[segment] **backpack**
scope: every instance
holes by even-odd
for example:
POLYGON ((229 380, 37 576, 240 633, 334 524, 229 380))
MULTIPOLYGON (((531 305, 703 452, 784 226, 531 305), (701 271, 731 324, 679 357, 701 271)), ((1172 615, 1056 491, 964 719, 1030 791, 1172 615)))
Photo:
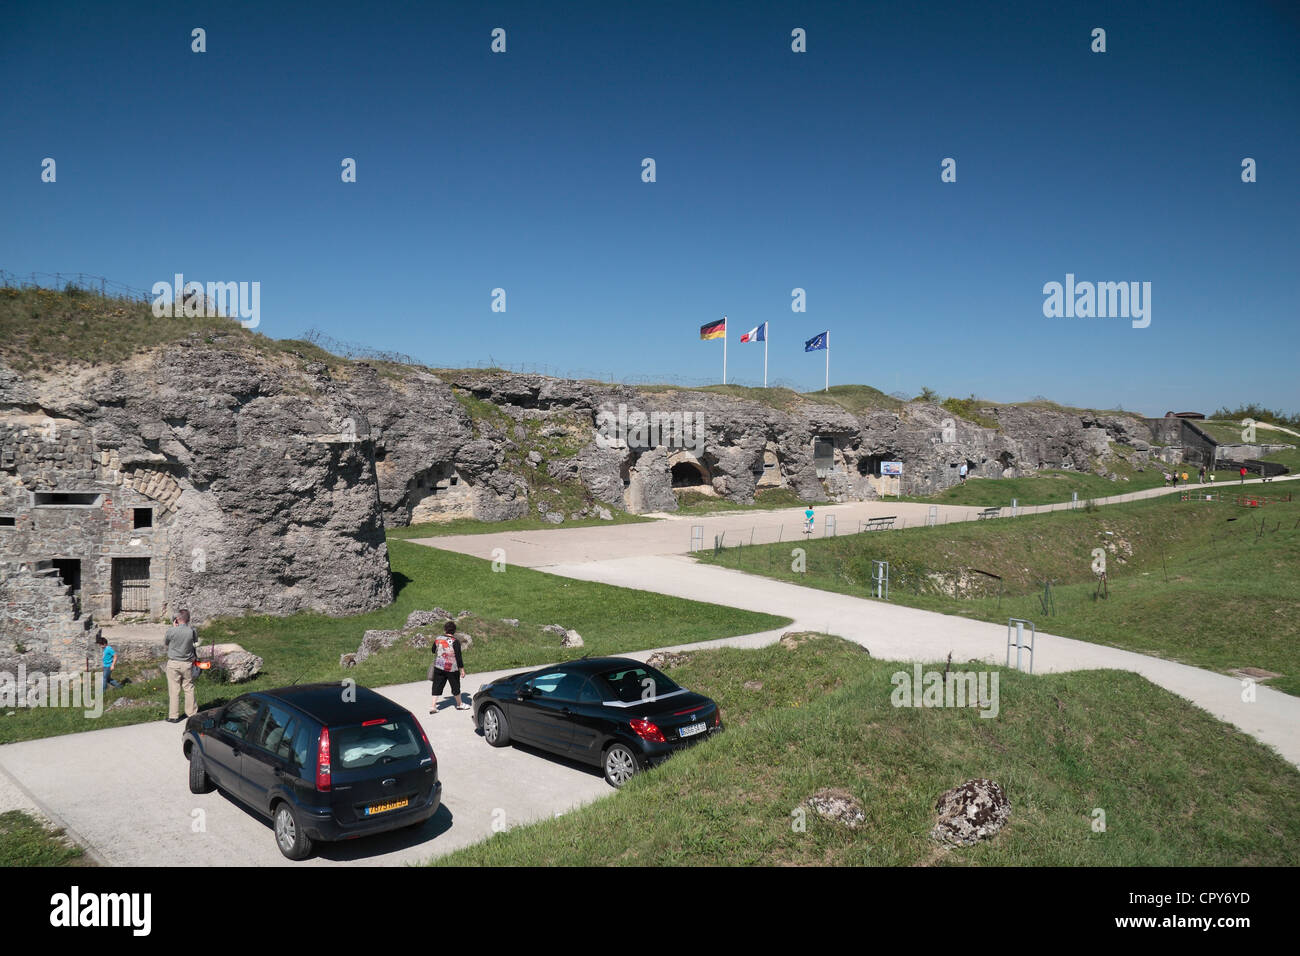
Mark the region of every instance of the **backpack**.
POLYGON ((443 634, 434 640, 434 653, 435 657, 434 666, 438 669, 444 671, 456 671, 455 637, 443 634))

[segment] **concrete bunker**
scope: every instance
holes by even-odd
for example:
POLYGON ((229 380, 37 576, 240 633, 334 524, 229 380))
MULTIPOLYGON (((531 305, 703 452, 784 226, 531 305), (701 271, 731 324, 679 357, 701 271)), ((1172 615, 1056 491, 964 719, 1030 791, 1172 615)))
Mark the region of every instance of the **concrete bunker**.
POLYGON ((418 473, 412 480, 409 494, 413 502, 410 520, 412 524, 451 521, 460 518, 474 518, 474 492, 472 486, 451 463, 441 463, 418 473))

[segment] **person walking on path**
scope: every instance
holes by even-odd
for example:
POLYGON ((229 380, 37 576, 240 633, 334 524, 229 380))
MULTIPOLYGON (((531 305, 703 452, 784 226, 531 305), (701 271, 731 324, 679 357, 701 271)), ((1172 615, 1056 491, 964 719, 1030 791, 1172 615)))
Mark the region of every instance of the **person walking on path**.
POLYGON ((105 695, 110 685, 116 688, 120 688, 122 684, 111 677, 117 654, 115 648, 108 644, 106 639, 102 635, 96 638, 96 644, 103 648, 102 667, 103 665, 102 690, 105 695))
POLYGON ((444 686, 449 683, 456 710, 467 710, 471 708, 461 700, 460 680, 465 676, 460 640, 456 636, 456 624, 449 620, 444 624, 444 634, 435 639, 433 646, 434 662, 431 669, 432 691, 430 714, 436 713, 438 697, 442 694, 444 686))
POLYGON ((962 483, 966 482, 968 475, 968 465, 966 462, 962 462, 959 469, 959 476, 962 483))
POLYGON ((197 713, 195 698, 193 668, 196 661, 195 649, 199 642, 197 631, 190 624, 189 611, 181 608, 173 618, 173 625, 165 632, 164 643, 167 654, 166 672, 169 696, 169 715, 166 719, 171 723, 179 722, 182 718, 178 715, 180 691, 183 686, 185 694, 185 717, 191 717, 197 713))

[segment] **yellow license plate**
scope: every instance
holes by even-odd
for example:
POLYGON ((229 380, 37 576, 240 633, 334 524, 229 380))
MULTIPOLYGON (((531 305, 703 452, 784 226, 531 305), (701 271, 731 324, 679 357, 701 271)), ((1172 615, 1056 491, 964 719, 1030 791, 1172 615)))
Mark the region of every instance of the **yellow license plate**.
POLYGON ((374 815, 393 810, 403 808, 409 805, 409 799, 402 799, 373 805, 366 807, 366 815, 374 815))

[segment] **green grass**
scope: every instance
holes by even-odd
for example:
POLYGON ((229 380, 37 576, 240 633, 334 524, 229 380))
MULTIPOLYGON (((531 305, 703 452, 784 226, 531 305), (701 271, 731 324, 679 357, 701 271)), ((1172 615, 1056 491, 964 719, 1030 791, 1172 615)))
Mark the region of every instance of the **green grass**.
POLYGON ((1012 478, 970 478, 964 483, 952 486, 932 496, 903 498, 912 501, 985 507, 996 506, 1009 507, 1013 498, 1022 506, 1045 504, 1070 501, 1072 493, 1077 492, 1080 500, 1112 496, 1164 485, 1160 467, 1149 467, 1143 472, 1132 472, 1129 481, 1112 481, 1097 474, 1069 471, 1046 470, 1027 476, 1012 478))
POLYGON ((980 409, 992 404, 979 399, 972 395, 968 399, 947 398, 940 404, 947 410, 966 420, 990 429, 998 429, 999 425, 996 418, 981 413, 980 409))
POLYGON ((71 843, 62 830, 48 827, 41 821, 25 811, 14 810, 0 813, 0 867, 19 867, 92 866, 92 862, 86 858, 81 847, 71 843))
POLYGON ((1295 449, 1290 449, 1274 452, 1264 456, 1261 460, 1280 463, 1286 466, 1291 474, 1300 473, 1300 448, 1295 449))
POLYGON ((816 391, 802 394, 803 399, 820 403, 837 405, 854 415, 859 415, 874 411, 894 411, 904 406, 904 402, 867 385, 837 385, 823 391, 816 391))
POLYGON ((807 502, 802 499, 790 488, 759 488, 753 503, 747 504, 696 492, 678 492, 678 514, 706 514, 715 512, 776 509, 807 506, 807 502))
POLYGON ((684 685, 719 700, 728 730, 638 777, 617 793, 555 819, 513 829, 433 861, 447 866, 756 865, 884 865, 1180 866, 1293 865, 1300 834, 1300 772, 1261 744, 1131 672, 1095 671, 1037 676, 999 670, 999 714, 985 719, 976 709, 894 708, 892 675, 911 666, 869 659, 856 645, 819 636, 791 651, 780 646, 698 652, 670 675, 684 685), (1012 807, 1009 821, 993 839, 972 847, 942 850, 928 836, 939 794, 977 776, 1001 783, 1012 807), (794 810, 820 787, 844 787, 863 804, 865 824, 851 831, 806 811, 806 830, 796 829, 794 810), (1105 812, 1105 832, 1092 830, 1097 808, 1105 812), (742 688, 747 680, 763 681, 761 692, 742 688))
MULTIPOLYGON (((541 664, 592 654, 608 654, 764 631, 789 623, 788 619, 600 584, 565 579, 518 566, 494 573, 488 561, 390 538, 390 561, 399 590, 395 603, 378 612, 339 618, 306 612, 288 617, 254 616, 198 622, 203 643, 236 642, 265 660, 264 672, 252 682, 235 686, 204 678, 195 683, 200 708, 253 689, 275 687, 293 682, 353 678, 366 687, 423 680, 431 653, 400 644, 350 670, 339 667, 340 655, 356 651, 366 629, 401 629, 410 611, 438 606, 454 614, 466 609, 494 623, 501 618, 520 619, 520 629, 495 625, 464 654, 468 673, 541 664), (535 626, 558 623, 578 631, 584 637, 584 648, 561 649, 558 635, 537 636, 535 626)), ((142 665, 123 665, 122 676, 133 678, 133 684, 109 694, 108 704, 121 697, 152 702, 148 706, 107 711, 98 719, 87 719, 82 711, 65 708, 19 709, 0 719, 0 743, 156 720, 165 716, 166 686, 162 676, 138 680, 142 665)))
POLYGON ((1254 510, 1226 502, 1180 501, 1175 495, 1101 508, 818 539, 807 542, 807 573, 791 572, 790 545, 762 545, 696 555, 699 559, 792 582, 867 597, 873 560, 888 560, 891 567, 890 600, 900 604, 1000 623, 1011 617, 1030 619, 1044 632, 1123 648, 1222 672, 1250 666, 1284 675, 1266 683, 1286 693, 1300 694, 1300 513, 1300 502, 1277 502, 1254 510), (1093 548, 1107 548, 1108 599, 1094 599, 1093 548), (1040 598, 1046 580, 1052 580, 1056 613, 1046 614, 1040 598), (1003 577, 1002 584, 980 571, 1003 577))
POLYGON ((172 344, 198 331, 207 341, 218 335, 224 343, 267 349, 272 340, 244 329, 237 320, 222 318, 158 318, 153 315, 150 303, 73 289, 58 291, 45 289, 0 287, 0 354, 18 370, 49 366, 56 361, 102 364, 123 361, 139 349, 172 344))

